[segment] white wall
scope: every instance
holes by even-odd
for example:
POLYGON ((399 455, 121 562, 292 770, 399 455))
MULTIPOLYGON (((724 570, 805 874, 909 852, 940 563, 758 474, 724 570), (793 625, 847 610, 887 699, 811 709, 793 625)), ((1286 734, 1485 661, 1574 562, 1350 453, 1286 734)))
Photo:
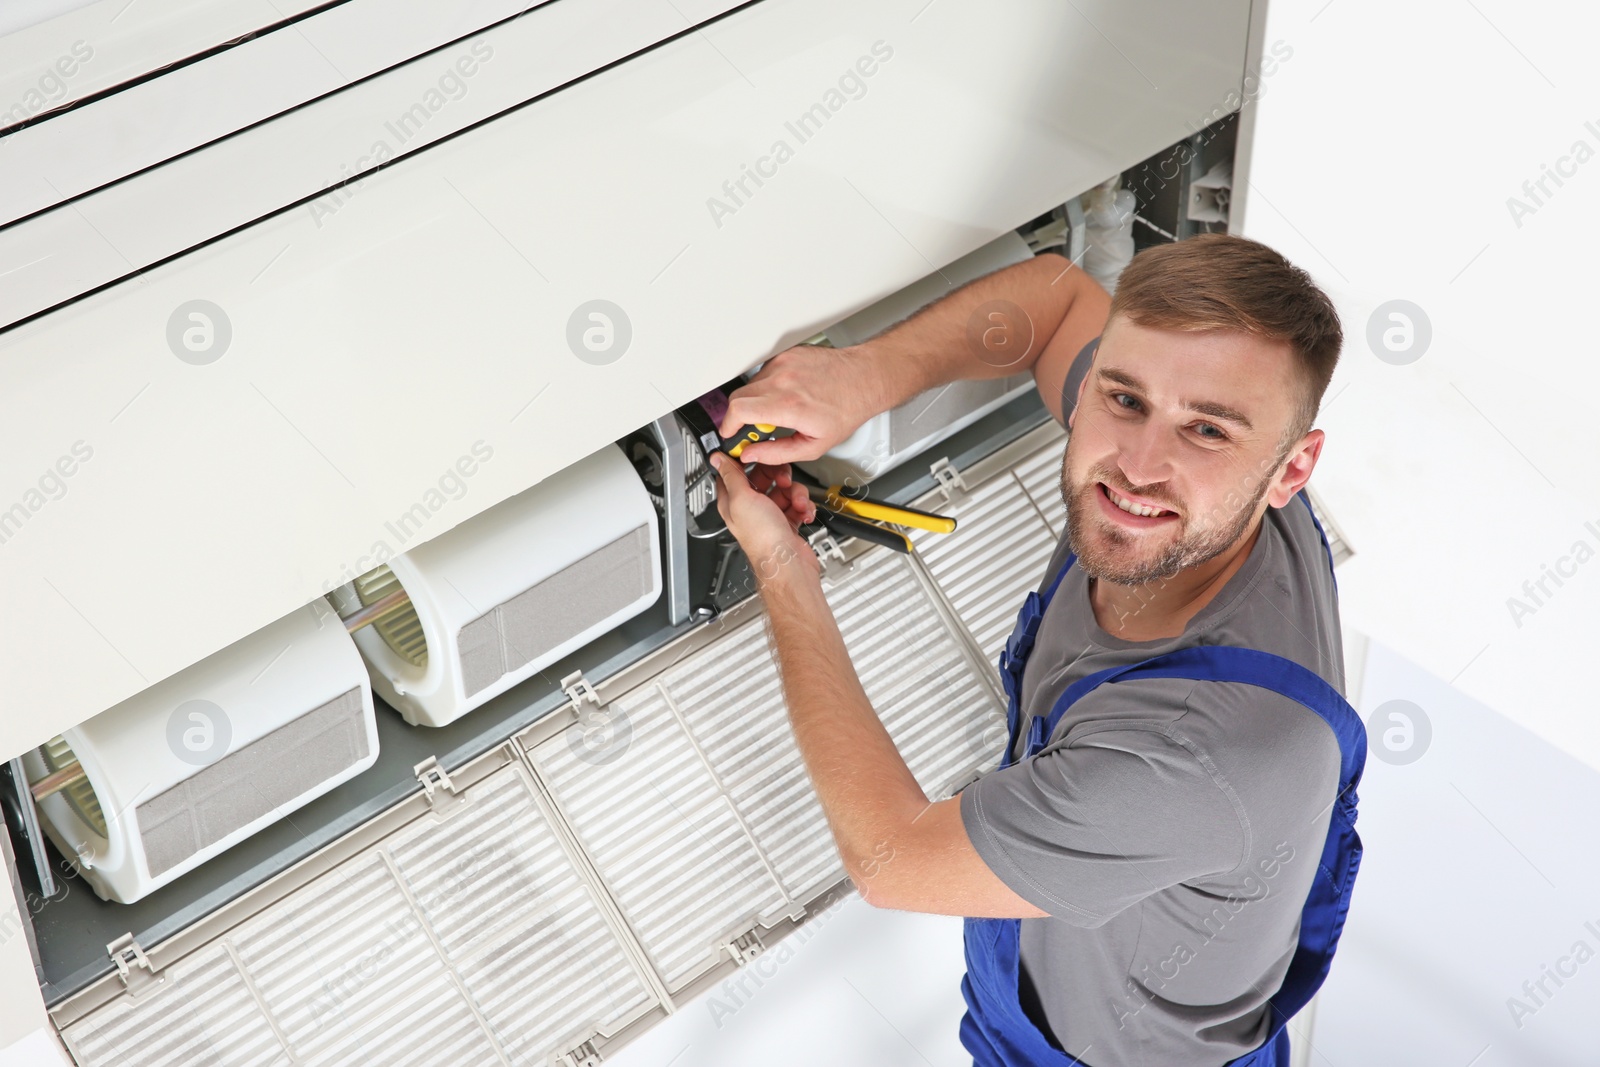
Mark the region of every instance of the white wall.
POLYGON ((1593 427, 1600 363, 1595 359, 1593 251, 1600 237, 1600 71, 1591 54, 1600 34, 1600 10, 1591 4, 1521 5, 1504 0, 1393 4, 1369 0, 1271 0, 1264 39, 1293 50, 1262 82, 1245 233, 1275 246, 1312 272, 1341 308, 1348 344, 1319 421, 1330 437, 1314 480, 1358 554, 1340 573, 1345 620, 1593 767, 1600 767, 1600 723, 1591 670, 1600 637, 1600 481, 1593 427), (1411 300, 1431 322, 1432 342, 1416 362, 1396 366, 1379 359, 1366 339, 1368 320, 1385 301, 1411 300), (1521 186, 1570 154, 1580 139, 1591 157, 1535 206, 1521 186), (1534 601, 1523 590, 1549 564, 1572 573, 1534 601), (1514 220, 1506 201, 1515 195, 1534 209, 1514 220), (1521 598, 1533 612, 1514 618, 1508 599, 1521 598))
POLYGON ((971 1059, 959 1043, 956 1030, 965 1008, 959 985, 965 969, 960 918, 878 910, 853 895, 817 917, 815 930, 802 942, 800 931, 751 964, 743 988, 730 985, 708 991, 607 1060, 617 1067, 811 1067, 818 1064, 871 1064, 877 1067, 970 1067, 971 1059))
POLYGON ((1366 849, 1345 934, 1318 1006, 1312 1040, 1316 1065, 1401 1064, 1417 1067, 1574 1067, 1596 1063, 1595 1014, 1600 1007, 1600 856, 1591 819, 1600 808, 1600 774, 1380 644, 1372 644, 1360 710, 1368 722, 1373 746, 1362 785, 1359 827, 1366 849), (1382 726, 1393 701, 1410 701, 1430 723, 1431 740, 1412 746, 1410 763, 1389 762, 1382 726), (1544 967, 1569 972, 1558 985, 1544 967), (1524 990, 1544 977, 1544 989, 1524 990))

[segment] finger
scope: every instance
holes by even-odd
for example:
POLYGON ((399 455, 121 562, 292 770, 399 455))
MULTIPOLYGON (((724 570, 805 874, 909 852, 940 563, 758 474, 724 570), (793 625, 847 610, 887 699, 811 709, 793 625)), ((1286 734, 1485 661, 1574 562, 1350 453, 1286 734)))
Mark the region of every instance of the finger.
POLYGON ((814 520, 816 507, 814 502, 810 500, 807 487, 796 483, 788 488, 790 504, 789 509, 797 515, 803 523, 814 520))
POLYGON ((752 488, 759 492, 770 495, 776 483, 770 469, 758 466, 746 475, 752 488))
POLYGON ((751 488, 740 463, 720 452, 713 452, 709 460, 716 471, 723 488, 728 495, 732 496, 751 488))
POLYGON ((754 380, 730 394, 728 406, 718 426, 718 433, 725 439, 735 437, 743 426, 759 421, 766 422, 764 415, 768 408, 775 407, 776 403, 769 395, 764 384, 754 380), (747 418, 745 413, 754 411, 754 416, 747 418))
POLYGON ((717 430, 724 439, 735 437, 744 426, 758 424, 793 427, 799 422, 805 423, 804 405, 780 393, 768 393, 763 389, 748 393, 738 390, 730 397, 729 406, 717 430))
POLYGON ((748 443, 741 451, 741 458, 747 461, 771 466, 784 465, 799 461, 819 459, 825 451, 813 437, 803 433, 797 433, 793 435, 765 441, 748 443))

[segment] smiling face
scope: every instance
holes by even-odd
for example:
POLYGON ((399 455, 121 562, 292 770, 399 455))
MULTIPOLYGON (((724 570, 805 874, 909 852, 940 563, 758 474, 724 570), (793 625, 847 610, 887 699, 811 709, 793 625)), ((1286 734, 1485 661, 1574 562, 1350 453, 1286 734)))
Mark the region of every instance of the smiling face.
MULTIPOLYGON (((1062 495, 1068 509, 1069 535, 1080 566, 1089 576, 1124 585, 1158 581, 1215 558, 1248 537, 1268 503, 1280 507, 1291 496, 1277 483, 1291 451, 1308 440, 1284 442, 1300 391, 1289 344, 1235 331, 1185 332, 1144 328, 1118 315, 1107 326, 1069 423, 1071 430, 1062 473, 1062 495)), ((1313 430, 1309 459, 1314 462, 1322 431, 1313 430)))

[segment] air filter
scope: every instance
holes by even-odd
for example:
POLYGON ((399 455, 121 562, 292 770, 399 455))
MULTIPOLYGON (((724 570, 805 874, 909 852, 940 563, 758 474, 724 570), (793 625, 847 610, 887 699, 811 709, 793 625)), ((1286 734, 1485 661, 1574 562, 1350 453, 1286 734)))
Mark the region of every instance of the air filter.
POLYGON ((661 591, 657 514, 642 483, 620 448, 609 446, 342 587, 335 596, 345 615, 403 589, 410 602, 355 633, 355 641, 371 670, 374 689, 413 725, 441 726, 453 721, 651 605, 661 591))
POLYGON ((374 707, 367 674, 347 632, 324 601, 319 600, 69 730, 23 758, 45 830, 61 851, 76 861, 86 882, 103 898, 124 903, 136 901, 371 766, 377 754, 374 707))

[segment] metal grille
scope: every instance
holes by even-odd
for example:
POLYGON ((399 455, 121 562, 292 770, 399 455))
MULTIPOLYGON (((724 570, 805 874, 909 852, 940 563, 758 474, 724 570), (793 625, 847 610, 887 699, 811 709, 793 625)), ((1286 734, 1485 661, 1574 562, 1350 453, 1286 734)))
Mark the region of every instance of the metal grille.
MULTIPOLYGON (((657 1006, 653 988, 675 993, 725 957, 724 944, 753 927, 770 925, 843 877, 842 866, 790 728, 763 626, 754 620, 719 636, 601 708, 585 705, 578 725, 546 738, 528 752, 545 800, 536 799, 520 767, 504 767, 466 791, 467 804, 447 820, 418 817, 165 970, 167 981, 140 1000, 119 999, 65 1029, 68 1042, 85 1067, 203 1064, 535 1063, 577 1045, 592 1034, 613 1034, 657 1006), (573 866, 561 834, 584 850, 583 866, 573 866), (559 834, 543 807, 552 800, 566 828, 559 834)), ((1055 538, 1017 476, 1008 473, 976 488, 958 508, 961 529, 951 536, 917 536, 929 571, 954 608, 945 607, 914 560, 875 548, 854 557, 826 592, 867 695, 925 792, 939 800, 999 760, 1004 712, 948 612, 955 610, 974 633, 990 634, 982 619, 995 614, 1002 634, 1021 591, 1036 581, 1055 538)), ((1057 462, 1036 454, 1019 467, 1020 474, 1057 462)))
POLYGON ((638 600, 653 584, 650 527, 640 526, 549 576, 460 628, 458 637, 464 694, 469 697, 638 600))
POLYGON ((356 687, 202 769, 184 781, 138 806, 137 819, 149 874, 160 875, 264 815, 292 803, 367 757, 369 749, 362 689, 356 687))

